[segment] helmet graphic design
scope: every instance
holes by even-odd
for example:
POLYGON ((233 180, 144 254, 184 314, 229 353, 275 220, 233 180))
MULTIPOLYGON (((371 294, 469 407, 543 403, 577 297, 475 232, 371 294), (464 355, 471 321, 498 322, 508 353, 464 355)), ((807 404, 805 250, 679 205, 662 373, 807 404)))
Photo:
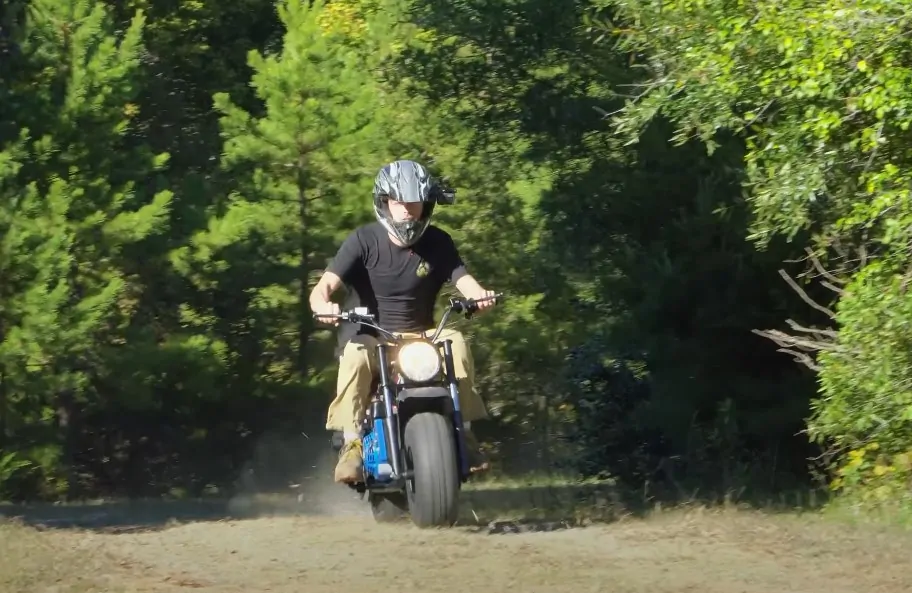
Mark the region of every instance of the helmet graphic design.
POLYGON ((384 166, 378 173, 375 179, 373 191, 373 204, 376 217, 388 232, 405 245, 412 245, 419 240, 429 225, 435 202, 433 190, 435 186, 427 170, 419 163, 409 160, 398 160, 384 166), (419 219, 406 221, 394 221, 390 213, 388 205, 389 200, 407 203, 425 203, 419 219))

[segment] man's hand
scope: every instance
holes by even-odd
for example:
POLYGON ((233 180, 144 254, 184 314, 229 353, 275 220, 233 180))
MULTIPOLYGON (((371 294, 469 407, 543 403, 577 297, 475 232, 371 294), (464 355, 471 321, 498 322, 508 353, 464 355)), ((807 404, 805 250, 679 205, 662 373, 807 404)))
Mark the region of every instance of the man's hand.
POLYGON ((477 303, 479 311, 487 309, 491 307, 495 304, 495 300, 488 297, 493 297, 496 293, 492 291, 484 289, 470 274, 464 274, 457 279, 455 283, 457 290, 467 299, 471 299, 475 300, 487 298, 489 300, 483 300, 477 303))
POLYGON ((314 314, 318 321, 329 325, 338 326, 340 321, 338 318, 330 317, 323 317, 326 316, 339 315, 341 312, 340 306, 336 303, 332 302, 327 302, 323 303, 317 303, 315 307, 312 307, 314 314))
POLYGON ((340 320, 330 317, 320 317, 324 315, 338 315, 341 311, 339 305, 330 301, 331 294, 342 284, 341 280, 336 274, 326 271, 312 291, 309 298, 309 302, 311 309, 318 321, 329 325, 338 326, 340 320))
POLYGON ((495 291, 481 289, 477 296, 468 297, 477 301, 477 306, 479 310, 485 310, 495 305, 496 301, 492 297, 496 295, 495 291), (487 299, 485 300, 478 300, 480 299, 487 299))

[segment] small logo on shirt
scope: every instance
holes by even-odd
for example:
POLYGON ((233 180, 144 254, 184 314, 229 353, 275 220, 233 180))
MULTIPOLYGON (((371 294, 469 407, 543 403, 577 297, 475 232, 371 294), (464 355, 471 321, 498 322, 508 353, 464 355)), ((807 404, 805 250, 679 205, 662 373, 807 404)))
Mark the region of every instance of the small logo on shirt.
POLYGON ((425 260, 421 260, 418 265, 416 272, 416 275, 421 278, 427 277, 431 270, 431 266, 425 260))

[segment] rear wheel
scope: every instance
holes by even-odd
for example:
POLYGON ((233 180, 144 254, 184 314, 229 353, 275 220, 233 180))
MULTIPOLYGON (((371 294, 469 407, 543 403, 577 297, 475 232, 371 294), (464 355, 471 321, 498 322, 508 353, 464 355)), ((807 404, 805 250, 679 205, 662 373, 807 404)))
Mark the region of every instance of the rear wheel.
POLYGON ((430 412, 415 414, 407 423, 404 433, 404 445, 408 467, 413 471, 413 477, 406 486, 408 505, 413 523, 419 527, 450 526, 456 522, 458 515, 458 498, 460 482, 458 472, 454 432, 451 422, 442 415, 430 412))

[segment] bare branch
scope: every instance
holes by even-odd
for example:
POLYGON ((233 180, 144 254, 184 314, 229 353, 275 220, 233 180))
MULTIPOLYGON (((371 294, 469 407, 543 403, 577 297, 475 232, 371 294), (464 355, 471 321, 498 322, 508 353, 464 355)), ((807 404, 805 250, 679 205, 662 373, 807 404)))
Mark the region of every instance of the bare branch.
POLYGON ((835 345, 827 340, 815 341, 790 335, 777 330, 755 330, 751 332, 771 340, 778 346, 777 352, 788 354, 793 357, 794 361, 802 364, 814 372, 819 372, 821 368, 807 351, 814 351, 835 350, 835 345))
MULTIPOLYGON (((788 354, 797 362, 816 372, 820 372, 820 367, 814 359, 814 355, 822 351, 837 351, 842 348, 835 342, 838 337, 837 330, 803 326, 791 319, 787 319, 786 323, 791 329, 805 335, 792 335, 779 330, 752 330, 752 333, 771 340, 778 346, 777 352, 788 354)), ((814 308, 827 314, 830 319, 834 319, 835 315, 831 310, 815 302, 784 270, 780 269, 779 273, 796 293, 808 304, 814 308)), ((816 269, 825 277, 835 277, 824 269, 812 252, 807 251, 808 257, 816 269)), ((822 282, 829 288, 841 293, 841 289, 827 282, 822 282)))
POLYGON ((779 330, 757 330, 755 329, 751 332, 771 340, 779 346, 784 347, 792 348, 796 347, 806 351, 835 351, 839 349, 833 342, 826 340, 815 340, 791 335, 779 330))
POLYGON ((832 244, 831 246, 836 253, 843 259, 848 259, 849 255, 847 251, 843 248, 838 241, 832 244))
POLYGON ((804 365, 814 372, 819 372, 822 368, 807 354, 799 352, 786 348, 780 348, 776 351, 787 354, 792 355, 795 361, 804 365))
POLYGON ((810 247, 805 247, 805 251, 808 255, 808 258, 817 271, 829 281, 834 284, 841 285, 847 284, 847 280, 845 280, 838 278, 830 272, 825 269, 818 258, 810 247))
POLYGON ((820 284, 826 288, 840 295, 844 294, 845 290, 826 281, 820 281, 820 284))
POLYGON ((814 334, 818 337, 823 336, 834 339, 838 338, 838 332, 833 330, 816 328, 809 328, 801 326, 793 320, 787 318, 786 322, 793 330, 805 333, 814 334))
POLYGON ((807 295, 807 294, 783 269, 779 269, 779 274, 800 297, 808 304, 812 307, 822 312, 832 319, 835 319, 835 313, 829 309, 817 303, 807 295))

